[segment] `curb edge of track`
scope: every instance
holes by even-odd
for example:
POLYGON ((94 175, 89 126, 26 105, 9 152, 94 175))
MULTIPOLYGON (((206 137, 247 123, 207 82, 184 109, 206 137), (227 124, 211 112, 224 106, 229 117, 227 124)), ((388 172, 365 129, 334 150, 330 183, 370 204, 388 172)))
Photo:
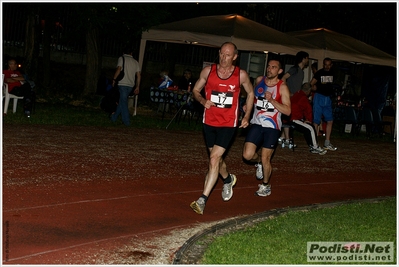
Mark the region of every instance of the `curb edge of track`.
POLYGON ((198 264, 198 262, 215 235, 219 236, 232 231, 237 231, 268 219, 272 217, 281 215, 291 211, 296 211, 309 210, 336 206, 344 204, 359 203, 369 203, 378 202, 396 197, 397 196, 387 196, 383 197, 379 197, 366 199, 360 199, 343 201, 324 203, 317 203, 305 206, 289 207, 279 209, 275 209, 258 213, 255 214, 229 220, 212 226, 199 232, 187 240, 175 253, 172 264, 198 264), (212 238, 205 239, 212 234, 212 238), (197 242, 201 240, 202 242, 197 242))

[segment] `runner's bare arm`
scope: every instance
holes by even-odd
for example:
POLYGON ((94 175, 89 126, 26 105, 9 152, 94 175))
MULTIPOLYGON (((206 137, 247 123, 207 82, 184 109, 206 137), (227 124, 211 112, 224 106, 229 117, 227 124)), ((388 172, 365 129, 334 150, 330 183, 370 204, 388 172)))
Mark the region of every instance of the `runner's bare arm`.
MULTIPOLYGON (((264 77, 265 76, 258 76, 255 80, 255 87, 253 87, 253 90, 255 90, 254 88, 257 86, 264 77)), ((243 107, 243 109, 246 113, 247 111, 247 107, 246 103, 243 107)))
POLYGON ((247 94, 245 115, 241 122, 240 128, 246 128, 249 124, 250 117, 253 106, 254 100, 254 91, 248 75, 246 71, 244 70, 240 70, 240 79, 242 87, 243 87, 247 94))
POLYGON ((285 115, 289 116, 291 114, 291 110, 290 93, 288 87, 285 83, 282 83, 280 87, 280 92, 282 103, 277 102, 275 99, 271 98, 271 96, 269 92, 266 92, 266 100, 267 98, 272 105, 280 112, 285 115))
POLYGON ((208 109, 212 106, 215 106, 215 104, 209 100, 206 100, 203 96, 202 98, 201 92, 205 85, 210 72, 211 68, 212 67, 208 66, 201 71, 200 76, 196 83, 195 84, 193 89, 193 93, 194 99, 198 101, 200 103, 206 108, 208 109))

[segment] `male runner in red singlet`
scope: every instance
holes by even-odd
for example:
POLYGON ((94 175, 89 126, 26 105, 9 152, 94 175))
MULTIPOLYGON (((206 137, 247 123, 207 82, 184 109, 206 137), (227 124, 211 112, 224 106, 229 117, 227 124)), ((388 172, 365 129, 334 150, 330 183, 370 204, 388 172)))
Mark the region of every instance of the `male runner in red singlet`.
POLYGON ((222 197, 224 201, 228 201, 233 195, 233 187, 236 183, 237 179, 235 175, 228 172, 223 156, 231 143, 238 125, 240 89, 243 87, 247 93, 246 104, 249 108, 241 122, 240 128, 244 128, 248 126, 254 99, 253 87, 246 71, 241 69, 233 64, 238 55, 237 47, 232 42, 228 42, 221 45, 219 52, 219 63, 206 67, 201 71, 200 76, 193 89, 193 95, 196 100, 205 107, 203 118, 203 127, 206 144, 209 150, 209 168, 205 180, 203 193, 197 201, 193 201, 190 206, 196 213, 203 214, 206 202, 220 174, 224 183, 222 193, 222 197), (205 87, 205 98, 201 96, 201 90, 205 87))
POLYGON ((261 159, 263 170, 261 177, 263 176, 263 183, 259 185, 259 189, 255 194, 259 196, 267 196, 271 194, 271 188, 269 182, 272 170, 271 159, 273 152, 276 147, 280 134, 282 122, 281 121, 281 114, 289 116, 291 112, 290 93, 288 87, 282 80, 278 79, 278 75, 283 71, 281 64, 278 60, 270 60, 267 66, 267 72, 266 76, 259 76, 256 80, 254 92, 255 93, 254 110, 250 128, 247 134, 243 150, 243 158, 249 161, 258 161, 259 156, 256 152, 258 147, 262 146, 261 155, 261 159))

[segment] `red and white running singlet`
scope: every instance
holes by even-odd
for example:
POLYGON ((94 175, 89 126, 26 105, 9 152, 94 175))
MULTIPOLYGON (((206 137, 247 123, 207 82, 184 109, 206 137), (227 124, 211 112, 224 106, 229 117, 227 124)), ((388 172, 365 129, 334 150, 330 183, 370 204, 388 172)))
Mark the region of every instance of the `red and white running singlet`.
POLYGON ((263 78, 261 82, 255 87, 255 92, 254 109, 253 116, 251 120, 251 124, 257 124, 267 128, 271 128, 279 130, 281 129, 282 122, 281 119, 281 113, 269 102, 264 98, 266 91, 271 92, 272 94, 272 98, 276 100, 277 102, 282 103, 280 92, 280 87, 283 82, 281 79, 277 84, 269 87, 265 83, 265 78, 263 78))
POLYGON ((236 66, 235 67, 232 74, 228 78, 224 79, 220 78, 217 73, 217 65, 212 63, 211 68, 205 87, 205 98, 216 104, 209 109, 204 109, 203 123, 204 123, 210 126, 219 127, 236 127, 238 122, 239 105, 238 104, 240 92, 240 68, 236 66))

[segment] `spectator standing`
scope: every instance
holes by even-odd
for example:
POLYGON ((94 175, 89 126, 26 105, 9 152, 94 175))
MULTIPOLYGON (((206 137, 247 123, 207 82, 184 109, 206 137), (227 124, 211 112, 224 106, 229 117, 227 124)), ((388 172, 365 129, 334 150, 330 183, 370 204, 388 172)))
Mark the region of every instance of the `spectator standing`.
POLYGON ((285 73, 281 79, 284 83, 285 82, 288 87, 290 92, 290 96, 291 96, 296 92, 300 90, 303 83, 304 76, 304 72, 303 70, 309 66, 309 55, 307 52, 301 51, 296 54, 295 61, 295 65, 293 66, 285 73))
POLYGON ((312 107, 310 103, 308 98, 312 91, 312 86, 308 83, 304 83, 301 88, 301 90, 295 93, 291 98, 291 121, 290 123, 294 125, 296 130, 304 134, 305 139, 307 143, 310 148, 310 152, 317 154, 322 155, 326 154, 327 150, 322 149, 318 144, 316 132, 312 123, 312 107))
POLYGON ((270 60, 268 63, 266 76, 260 76, 256 79, 254 112, 251 121, 251 125, 245 140, 243 151, 243 159, 250 161, 259 161, 259 156, 256 151, 259 146, 262 146, 261 153, 261 170, 257 169, 256 177, 263 177, 263 183, 259 187, 255 194, 264 197, 271 194, 271 187, 269 182, 272 171, 271 160, 272 155, 277 145, 278 137, 279 139, 282 124, 281 117, 282 114, 289 116, 291 112, 290 95, 288 87, 282 80, 278 79, 278 75, 283 72, 281 64, 278 60, 270 60), (261 171, 260 175, 257 174, 261 171))
POLYGON ((111 119, 114 123, 121 113, 123 125, 130 126, 130 119, 128 107, 128 97, 135 86, 134 94, 139 94, 139 90, 141 79, 141 73, 139 63, 132 57, 133 49, 129 46, 124 49, 124 55, 118 58, 117 66, 112 83, 113 87, 117 85, 120 94, 119 98, 119 102, 115 112, 111 115, 111 119), (124 73, 124 77, 118 82, 116 80, 118 76, 123 69, 124 73), (124 60, 124 70, 123 67, 123 58, 124 60))
POLYGON ((30 117, 32 110, 32 106, 35 96, 35 95, 30 84, 26 79, 24 75, 18 70, 18 65, 15 59, 10 59, 7 61, 8 69, 3 71, 4 77, 4 81, 8 86, 8 91, 9 93, 23 98, 24 106, 24 113, 26 117, 30 117))
POLYGON ((321 69, 315 73, 311 81, 312 88, 315 92, 313 100, 313 122, 318 136, 319 131, 319 126, 322 122, 322 117, 323 115, 326 122, 326 134, 323 149, 334 151, 338 149, 332 145, 330 141, 333 123, 333 118, 332 101, 331 99, 335 93, 333 85, 334 81, 334 74, 332 68, 333 64, 331 58, 325 58, 323 61, 323 69, 321 69))
MULTIPOLYGON (((326 122, 322 120, 322 124, 320 125, 319 126, 318 136, 325 136, 326 128, 326 122)), ((313 76, 318 70, 318 62, 315 62, 311 64, 311 69, 313 76)), ((312 90, 311 94, 309 98, 312 103, 313 101, 313 100, 315 92, 312 90)))
MULTIPOLYGON (((303 70, 309 66, 309 54, 303 51, 299 51, 295 57, 295 65, 290 68, 283 76, 281 79, 288 86, 290 93, 290 97, 296 92, 300 90, 303 82, 304 76, 304 72, 303 70)), ((289 145, 289 128, 284 128, 281 136, 279 140, 279 144, 285 141, 287 146, 289 145)), ((287 122, 291 119, 283 115, 282 120, 287 122)))
POLYGON ((204 209, 211 192, 217 181, 219 175, 221 175, 223 182, 222 199, 226 201, 230 200, 233 195, 233 187, 236 183, 237 179, 235 175, 228 172, 223 156, 230 145, 235 135, 238 124, 239 110, 240 91, 241 85, 247 93, 247 98, 246 103, 250 108, 242 120, 240 127, 246 128, 249 124, 249 119, 254 99, 253 88, 246 70, 241 70, 238 66, 232 65, 238 56, 237 46, 229 41, 221 45, 219 52, 219 63, 206 67, 201 71, 200 76, 193 88, 193 96, 199 103, 205 107, 203 119, 203 128, 205 140, 209 153, 209 167, 205 179, 204 189, 202 194, 197 200, 192 202, 189 206, 198 214, 203 214, 204 209), (205 97, 201 96, 201 91, 205 87, 205 97))

